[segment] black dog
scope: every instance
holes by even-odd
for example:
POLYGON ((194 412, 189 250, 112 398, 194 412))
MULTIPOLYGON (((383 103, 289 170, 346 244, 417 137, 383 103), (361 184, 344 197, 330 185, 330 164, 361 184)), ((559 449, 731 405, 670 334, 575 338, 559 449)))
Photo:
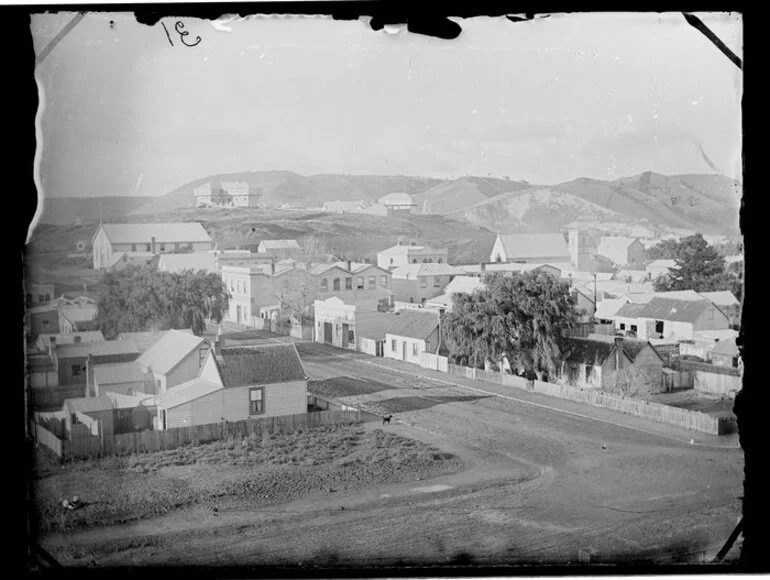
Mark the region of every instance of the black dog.
POLYGON ((383 425, 388 424, 390 424, 390 422, 392 418, 392 414, 388 414, 383 417, 383 425))

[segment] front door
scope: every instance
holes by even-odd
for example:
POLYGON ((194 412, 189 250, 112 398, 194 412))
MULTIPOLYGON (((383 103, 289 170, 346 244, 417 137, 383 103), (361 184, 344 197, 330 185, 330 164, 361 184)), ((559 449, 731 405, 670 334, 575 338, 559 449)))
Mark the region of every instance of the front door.
POLYGON ((404 360, 405 361, 407 357, 406 352, 407 354, 407 345, 406 341, 403 341, 402 344, 402 360, 404 360))
POLYGON ((349 329, 349 325, 347 324, 343 324, 342 327, 342 345, 343 349, 348 347, 349 329))
POLYGON ((324 343, 328 344, 332 344, 332 336, 333 332, 332 323, 328 322, 324 322, 324 343))
POLYGON ((237 314, 236 319, 237 317, 237 323, 240 324, 242 320, 242 307, 239 305, 237 305, 236 314, 237 314))

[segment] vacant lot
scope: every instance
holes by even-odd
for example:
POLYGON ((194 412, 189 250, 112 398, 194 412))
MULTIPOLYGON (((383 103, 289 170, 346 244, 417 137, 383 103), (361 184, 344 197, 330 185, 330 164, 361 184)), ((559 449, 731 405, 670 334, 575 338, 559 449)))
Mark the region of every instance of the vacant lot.
POLYGON ((734 416, 733 410, 734 404, 734 400, 706 396, 692 389, 682 391, 653 395, 648 399, 654 402, 718 416, 734 416))
POLYGON ((220 510, 237 509, 244 505, 250 509, 300 498, 312 494, 328 494, 386 483, 428 478, 462 469, 461 460, 425 444, 380 430, 366 431, 363 425, 341 427, 323 427, 295 433, 231 440, 155 453, 72 463, 59 468, 39 462, 34 486, 35 500, 40 530, 53 532, 124 523, 196 506, 220 510), (63 499, 71 500, 76 495, 83 506, 76 510, 67 510, 61 506, 63 499))

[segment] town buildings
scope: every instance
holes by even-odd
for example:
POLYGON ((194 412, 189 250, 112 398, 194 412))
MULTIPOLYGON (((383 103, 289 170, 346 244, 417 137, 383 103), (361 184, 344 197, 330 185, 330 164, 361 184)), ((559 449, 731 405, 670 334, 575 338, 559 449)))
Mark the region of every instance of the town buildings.
POLYGON ((445 263, 421 263, 399 266, 392 270, 393 299, 395 303, 399 302, 424 305, 427 300, 440 295, 455 276, 462 275, 464 271, 445 263))
POLYGON ((413 241, 406 243, 399 241, 395 246, 378 252, 377 257, 377 266, 384 269, 392 269, 410 264, 427 263, 435 263, 442 264, 448 262, 448 250, 419 245, 413 241))
POLYGON ((140 254, 142 258, 167 253, 207 252, 212 249, 212 239, 202 226, 196 222, 189 223, 140 223, 100 224, 92 240, 94 269, 110 268, 125 258, 129 258, 133 255, 140 254))
POLYGON ((384 357, 420 364, 421 360, 421 353, 439 354, 440 342, 440 318, 437 312, 427 310, 405 309, 395 316, 395 318, 386 331, 384 349, 384 357))
POLYGON ((267 254, 273 257, 277 260, 290 259, 294 259, 298 258, 301 252, 301 248, 297 240, 291 239, 285 240, 262 240, 258 245, 257 252, 261 254, 267 254))

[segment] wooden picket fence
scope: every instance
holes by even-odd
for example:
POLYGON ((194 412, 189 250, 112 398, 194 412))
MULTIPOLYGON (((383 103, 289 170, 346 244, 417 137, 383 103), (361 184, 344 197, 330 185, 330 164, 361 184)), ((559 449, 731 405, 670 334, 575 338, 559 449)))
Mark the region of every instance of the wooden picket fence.
POLYGON ((734 421, 727 417, 718 417, 695 411, 626 397, 621 395, 609 393, 596 389, 582 389, 566 385, 537 381, 531 381, 515 375, 449 364, 449 373, 461 377, 485 381, 523 389, 542 394, 583 404, 610 409, 617 412, 712 435, 720 435, 732 432, 734 428, 734 421))
POLYGON ((361 422, 360 411, 341 411, 333 410, 310 413, 227 422, 169 429, 164 431, 150 430, 104 437, 90 437, 61 440, 45 429, 38 425, 36 432, 37 442, 46 446, 63 459, 76 459, 168 450, 191 444, 195 445, 235 437, 245 437, 253 433, 259 435, 263 433, 285 433, 327 425, 349 425, 361 422))

